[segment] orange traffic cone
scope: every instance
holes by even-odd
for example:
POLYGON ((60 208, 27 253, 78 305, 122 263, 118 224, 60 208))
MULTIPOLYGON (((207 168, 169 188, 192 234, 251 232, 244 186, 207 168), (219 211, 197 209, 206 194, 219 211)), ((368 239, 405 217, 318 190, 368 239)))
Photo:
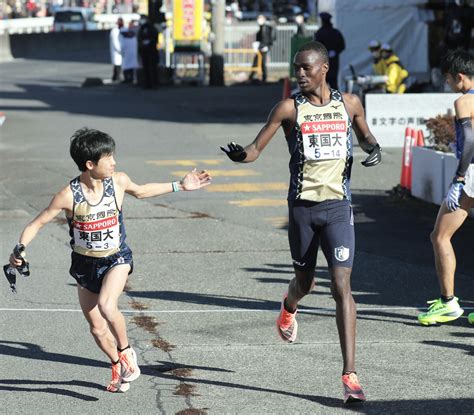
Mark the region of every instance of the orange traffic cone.
POLYGON ((407 189, 411 190, 412 180, 412 168, 413 152, 413 148, 417 146, 417 130, 412 129, 411 131, 410 140, 409 153, 408 158, 407 179, 407 189))
POLYGON ((282 100, 284 100, 290 97, 291 95, 291 83, 289 77, 287 77, 284 79, 283 88, 282 100))
POLYGON ((408 176, 409 172, 408 170, 410 158, 409 151, 410 153, 411 139, 412 129, 408 126, 405 131, 404 143, 402 157, 401 175, 400 180, 400 185, 404 188, 408 188, 408 176))
POLYGON ((418 130, 417 135, 417 146, 424 147, 425 145, 423 132, 422 130, 418 130))

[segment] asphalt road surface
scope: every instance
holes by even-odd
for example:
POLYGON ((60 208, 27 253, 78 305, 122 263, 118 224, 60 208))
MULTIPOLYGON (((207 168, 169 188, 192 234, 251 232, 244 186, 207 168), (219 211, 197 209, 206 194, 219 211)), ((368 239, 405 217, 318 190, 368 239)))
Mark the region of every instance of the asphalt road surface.
POLYGON ((353 293, 358 306, 357 347, 357 370, 368 399, 364 405, 343 406, 340 379, 342 363, 325 259, 319 254, 316 289, 301 302, 297 343, 284 345, 276 334, 275 319, 292 270, 287 238, 287 213, 288 153, 283 135, 279 132, 256 163, 244 165, 232 164, 218 149, 231 139, 246 145, 254 138, 271 108, 281 97, 282 85, 216 88, 187 86, 163 87, 153 92, 119 84, 81 89, 85 76, 110 77, 112 66, 97 63, 19 60, 1 64, 0 109, 7 117, 0 131, 0 197, 1 257, 5 263, 25 224, 47 205, 53 194, 79 173, 68 154, 69 138, 75 129, 86 126, 104 130, 116 138, 118 170, 126 171, 137 183, 173 181, 195 167, 211 170, 214 184, 199 192, 184 192, 143 200, 126 197, 124 211, 129 246, 134 250, 135 270, 119 303, 126 316, 131 342, 138 354, 142 375, 126 394, 110 394, 103 390, 111 375, 106 359, 96 346, 79 309, 74 281, 68 274, 70 252, 67 227, 62 216, 44 228, 28 249, 32 275, 18 280, 18 294, 12 295, 5 280, 0 281, 0 349, 2 372, 0 379, 0 413, 9 414, 337 414, 341 413, 384 414, 472 414, 474 406, 472 379, 474 356, 474 327, 468 324, 466 313, 474 311, 474 221, 470 218, 454 240, 458 255, 456 290, 466 314, 452 324, 429 328, 418 326, 416 316, 426 301, 439 296, 429 238, 438 207, 410 199, 395 197, 388 192, 399 182, 401 150, 385 148, 383 164, 368 170, 359 165, 365 155, 356 147, 352 186, 356 228, 356 256, 352 279, 353 293))

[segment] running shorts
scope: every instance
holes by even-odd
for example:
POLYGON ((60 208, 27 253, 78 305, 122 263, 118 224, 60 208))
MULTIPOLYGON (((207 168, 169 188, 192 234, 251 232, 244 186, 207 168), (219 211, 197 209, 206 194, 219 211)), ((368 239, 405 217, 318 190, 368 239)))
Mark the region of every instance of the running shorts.
POLYGON ((317 253, 320 245, 330 268, 335 267, 343 267, 352 268, 354 256, 355 241, 352 206, 348 200, 331 200, 320 202, 302 200, 288 201, 289 209, 289 221, 288 236, 294 267, 303 270, 314 270, 316 266, 317 253))
POLYGON ((107 273, 115 266, 125 264, 130 264, 129 276, 133 270, 133 261, 132 252, 126 244, 122 244, 120 251, 107 257, 100 258, 82 255, 75 252, 71 252, 71 266, 69 272, 72 277, 75 278, 78 284, 83 287, 94 293, 99 294, 102 284, 102 282, 107 273))
POLYGON ((463 188, 463 189, 467 196, 474 198, 474 163, 471 163, 466 173, 465 180, 465 184, 463 188))

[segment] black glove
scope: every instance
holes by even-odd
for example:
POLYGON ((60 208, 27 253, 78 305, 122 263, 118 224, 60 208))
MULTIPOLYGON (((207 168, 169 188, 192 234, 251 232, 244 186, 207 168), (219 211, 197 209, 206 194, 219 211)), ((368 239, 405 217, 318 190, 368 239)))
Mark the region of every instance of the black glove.
POLYGON ((366 167, 370 167, 374 166, 378 164, 382 161, 382 150, 379 144, 376 144, 369 153, 369 155, 365 160, 361 162, 362 165, 366 167))
POLYGON ((22 261, 21 265, 17 268, 13 267, 9 264, 4 265, 3 270, 12 290, 12 292, 16 293, 16 269, 22 276, 26 277, 30 275, 29 264, 27 260, 26 262, 25 255, 25 246, 22 244, 17 244, 13 250, 13 255, 18 259, 22 261))
POLYGON ((236 162, 240 162, 244 161, 247 156, 247 154, 242 146, 239 145, 234 142, 232 142, 227 145, 227 149, 224 147, 220 147, 221 150, 225 152, 228 157, 233 161, 236 162))

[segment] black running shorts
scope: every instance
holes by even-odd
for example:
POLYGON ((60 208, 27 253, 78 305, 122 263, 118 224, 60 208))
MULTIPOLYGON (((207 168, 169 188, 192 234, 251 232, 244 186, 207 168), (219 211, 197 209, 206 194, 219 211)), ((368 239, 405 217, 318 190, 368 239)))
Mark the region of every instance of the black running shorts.
POLYGON ((133 270, 133 261, 132 252, 128 246, 124 244, 122 244, 120 251, 107 257, 99 258, 81 255, 75 252, 71 252, 71 266, 69 271, 71 276, 76 279, 77 283, 83 287, 96 294, 100 293, 102 282, 107 273, 115 266, 129 263, 130 267, 129 275, 133 270))
POLYGON ((303 200, 288 201, 289 211, 289 225, 288 234, 291 254, 295 268, 303 270, 315 270, 318 250, 320 245, 328 263, 328 267, 343 267, 352 268, 354 256, 355 240, 352 208, 348 200, 330 200, 322 202, 315 202, 303 200))

